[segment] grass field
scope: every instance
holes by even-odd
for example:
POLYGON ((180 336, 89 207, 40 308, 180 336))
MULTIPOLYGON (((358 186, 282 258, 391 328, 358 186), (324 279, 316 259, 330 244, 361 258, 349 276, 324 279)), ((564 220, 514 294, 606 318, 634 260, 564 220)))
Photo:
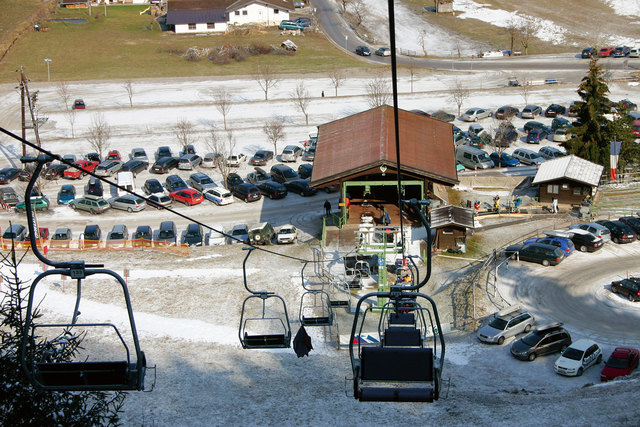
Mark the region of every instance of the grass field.
POLYGON ((228 35, 177 35, 172 32, 163 31, 149 14, 139 15, 145 6, 109 6, 105 17, 103 7, 92 7, 92 17, 88 17, 88 9, 56 9, 53 19, 75 18, 88 19, 87 23, 47 22, 48 31, 39 32, 31 31, 26 33, 14 46, 0 64, 0 82, 16 81, 15 70, 24 65, 28 77, 35 81, 47 81, 47 68, 43 58, 50 58, 51 81, 157 77, 229 75, 249 74, 256 63, 269 64, 279 73, 304 73, 327 69, 327 64, 348 68, 367 66, 336 49, 321 33, 308 33, 301 37, 290 37, 300 47, 295 55, 265 55, 250 57, 241 62, 233 62, 223 65, 216 65, 205 58, 199 62, 187 61, 177 52, 185 52, 189 47, 212 48, 226 45, 242 46, 254 43, 279 46, 287 37, 280 35, 276 29, 267 30, 251 37, 228 35))

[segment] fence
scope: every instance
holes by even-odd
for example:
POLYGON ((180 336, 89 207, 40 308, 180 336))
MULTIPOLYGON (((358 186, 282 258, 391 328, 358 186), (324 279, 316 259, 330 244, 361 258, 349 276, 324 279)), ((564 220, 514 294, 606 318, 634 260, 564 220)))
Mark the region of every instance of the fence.
MULTIPOLYGON (((57 240, 47 239, 37 241, 37 246, 39 250, 56 251, 60 250, 69 251, 89 251, 106 250, 111 251, 118 250, 122 251, 141 250, 152 250, 186 256, 190 256, 190 246, 185 244, 176 244, 150 240, 146 239, 132 239, 124 241, 115 242, 101 241, 94 241, 82 239, 74 240, 57 240)), ((14 241, 0 238, 0 244, 3 250, 11 250, 12 244, 17 249, 29 249, 31 245, 30 241, 14 241)))

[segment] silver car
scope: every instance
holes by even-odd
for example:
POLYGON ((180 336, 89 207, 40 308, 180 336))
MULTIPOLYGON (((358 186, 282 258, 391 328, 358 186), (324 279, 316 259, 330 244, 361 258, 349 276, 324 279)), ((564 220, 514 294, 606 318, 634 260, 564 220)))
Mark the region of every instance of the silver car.
POLYGON ((540 106, 534 105, 526 105, 528 106, 524 107, 521 113, 521 118, 529 118, 533 119, 536 115, 541 115, 542 113, 542 109, 540 106))
POLYGON ((244 243, 249 243, 249 232, 247 224, 238 224, 240 225, 235 225, 229 233, 231 237, 229 237, 229 244, 244 243))
POLYGON ((112 229, 107 236, 106 243, 107 247, 125 247, 126 243, 129 238, 129 233, 126 225, 118 224, 120 225, 114 225, 112 229))
POLYGON ((111 160, 106 160, 98 165, 93 172, 98 176, 109 176, 113 175, 121 169, 123 163, 121 161, 111 160))
POLYGON ((138 212, 146 208, 147 204, 145 200, 140 197, 128 194, 116 198, 110 201, 111 207, 117 209, 125 210, 129 212, 138 212))
POLYGON ((492 321, 488 324, 480 328, 477 332, 478 339, 484 342, 491 343, 503 344, 506 338, 511 337, 524 332, 529 332, 536 323, 534 317, 520 306, 510 306, 496 313, 492 321))
POLYGON ((472 122, 492 116, 492 111, 481 108, 472 108, 468 110, 463 114, 462 113, 461 119, 465 121, 472 122))

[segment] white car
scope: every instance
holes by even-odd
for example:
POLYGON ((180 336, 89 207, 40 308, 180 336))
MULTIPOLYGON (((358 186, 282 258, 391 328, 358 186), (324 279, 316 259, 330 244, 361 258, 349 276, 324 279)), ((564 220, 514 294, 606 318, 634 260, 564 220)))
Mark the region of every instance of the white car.
POLYGON ((204 168, 215 168, 216 164, 216 159, 217 155, 214 153, 207 153, 204 157, 202 163, 199 165, 204 168))
POLYGON ((461 120, 469 122, 474 122, 481 119, 487 118, 492 116, 492 111, 480 108, 472 108, 468 110, 463 114, 462 113, 461 120))
POLYGON ((226 161, 227 165, 233 167, 239 167, 242 162, 246 160, 246 156, 244 154, 240 154, 236 155, 229 155, 226 161))
POLYGON ((280 227, 280 228, 277 234, 277 243, 280 244, 296 243, 297 239, 297 230, 295 226, 290 224, 288 224, 280 227))
POLYGON ((581 376, 585 370, 591 366, 598 364, 602 361, 602 352, 598 344, 591 340, 587 339, 581 339, 571 344, 559 357, 554 364, 554 369, 556 373, 567 376, 581 376))
POLYGON ((206 199, 214 203, 219 206, 227 205, 233 202, 233 197, 231 192, 225 188, 221 187, 209 187, 211 188, 206 188, 203 194, 206 199))
POLYGON ((144 148, 133 148, 131 151, 130 155, 130 159, 133 160, 140 160, 149 163, 149 161, 148 157, 144 148))
POLYGON ((208 235, 209 239, 208 240, 208 245, 211 246, 223 245, 227 243, 227 239, 225 235, 225 229, 220 225, 212 225, 212 229, 208 235))

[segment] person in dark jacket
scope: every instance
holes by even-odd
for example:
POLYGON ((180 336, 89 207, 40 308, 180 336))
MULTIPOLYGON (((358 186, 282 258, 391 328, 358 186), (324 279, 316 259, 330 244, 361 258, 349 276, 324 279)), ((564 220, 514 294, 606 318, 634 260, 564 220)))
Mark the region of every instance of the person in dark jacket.
POLYGON ((325 200, 324 206, 325 212, 325 216, 328 217, 331 215, 331 205, 329 201, 327 200, 325 200))

